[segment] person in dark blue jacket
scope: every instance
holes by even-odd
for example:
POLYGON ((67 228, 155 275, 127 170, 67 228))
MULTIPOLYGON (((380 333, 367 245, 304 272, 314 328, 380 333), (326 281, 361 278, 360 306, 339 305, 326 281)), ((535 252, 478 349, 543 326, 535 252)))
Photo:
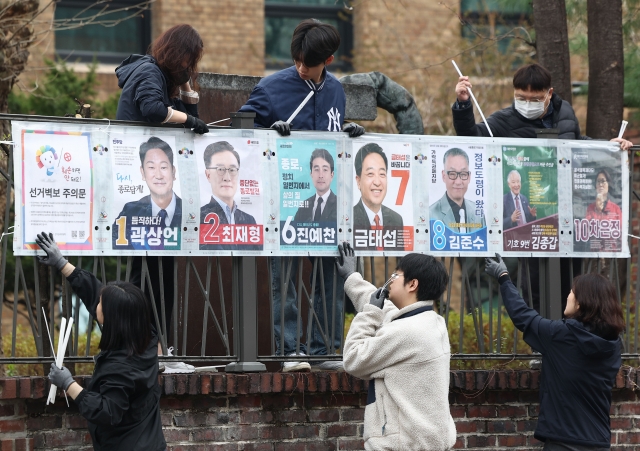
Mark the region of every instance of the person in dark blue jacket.
MULTIPOLYGON (((173 27, 164 32, 151 44, 148 55, 131 55, 116 68, 119 86, 122 90, 115 119, 120 120, 183 124, 200 135, 209 131, 205 122, 198 118, 198 110, 199 94, 191 88, 191 81, 196 80, 198 72, 197 66, 202 57, 204 48, 202 39, 196 30, 187 23, 173 27)), ((169 256, 147 258, 148 269, 151 286, 156 304, 161 299, 159 274, 160 264, 166 277, 162 284, 165 302, 171 305, 174 298, 174 257, 169 256)), ((141 286, 142 258, 135 256, 132 261, 130 282, 141 286)), ((180 362, 168 362, 159 366, 162 371, 167 367, 167 372, 193 372, 194 367, 180 362)), ((167 308, 166 324, 170 324, 172 309, 167 308)), ((158 354, 163 352, 158 344, 158 354)), ((171 355, 171 347, 167 353, 171 355)))
POLYGON ((523 334, 524 341, 543 355, 543 361, 540 382, 540 410, 534 437, 545 443, 544 450, 563 450, 580 451, 609 449, 611 440, 610 422, 611 392, 621 364, 621 341, 619 334, 625 329, 622 311, 614 286, 607 278, 595 273, 588 273, 575 278, 568 298, 563 320, 550 320, 544 318, 526 304, 511 281, 507 269, 500 256, 496 254, 496 261, 487 257, 485 271, 499 281, 502 298, 506 309, 514 324, 523 334))
POLYGON ((43 264, 57 268, 66 277, 72 288, 91 314, 102 326, 102 334, 99 346, 101 351, 95 358, 95 368, 91 379, 85 388, 76 383, 67 367, 59 368, 52 363, 49 378, 53 385, 65 390, 75 402, 80 413, 87 421, 94 449, 104 451, 162 451, 166 449, 166 443, 163 435, 159 403, 161 391, 158 380, 157 333, 152 321, 151 304, 139 288, 127 282, 118 282, 102 285, 93 274, 73 266, 62 255, 52 234, 40 233, 35 241, 46 254, 38 260, 43 264))
MULTIPOLYGON (((327 66, 333 62, 340 43, 340 36, 335 27, 310 18, 301 22, 294 31, 291 43, 291 56, 295 65, 262 79, 254 88, 247 102, 239 112, 255 112, 254 127, 271 128, 283 136, 289 136, 291 129, 339 132, 348 132, 350 137, 358 137, 366 131, 363 127, 353 123, 344 124, 346 98, 343 87, 336 77, 327 71, 327 66), (297 115, 290 119, 299 108, 297 115)), ((272 277, 274 334, 276 339, 276 354, 294 356, 299 353, 304 356, 307 351, 303 342, 298 349, 297 319, 298 313, 294 281, 297 273, 298 257, 291 258, 290 268, 284 267, 284 273, 290 272, 291 276, 286 282, 283 274, 284 260, 279 257, 270 258, 272 277), (284 330, 281 332, 281 283, 287 285, 284 312, 284 330)), ((316 292, 314 296, 314 306, 318 322, 313 321, 309 347, 311 355, 327 355, 330 349, 337 350, 341 346, 344 286, 334 275, 333 258, 322 258, 326 305, 323 309, 320 283, 316 283, 316 292), (325 312, 334 312, 337 320, 334 329, 323 334, 317 324, 331 324, 332 317, 325 318, 325 312), (335 294, 332 289, 334 280, 337 284, 335 294)), ((283 371, 309 371, 311 367, 308 362, 287 361, 283 363, 283 371)), ((343 370, 342 361, 316 362, 315 370, 343 370)))

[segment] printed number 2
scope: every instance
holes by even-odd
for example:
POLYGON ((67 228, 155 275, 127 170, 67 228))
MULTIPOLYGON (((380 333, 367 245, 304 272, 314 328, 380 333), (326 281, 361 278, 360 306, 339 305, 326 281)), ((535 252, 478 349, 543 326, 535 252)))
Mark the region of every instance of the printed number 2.
POLYGON ((127 216, 122 216, 116 219, 116 223, 118 227, 118 237, 116 241, 116 246, 125 246, 129 244, 126 238, 126 230, 127 216))
POLYGON ((410 172, 407 170, 391 170, 391 177, 400 177, 401 179, 397 197, 396 201, 396 205, 402 205, 410 176, 410 172))

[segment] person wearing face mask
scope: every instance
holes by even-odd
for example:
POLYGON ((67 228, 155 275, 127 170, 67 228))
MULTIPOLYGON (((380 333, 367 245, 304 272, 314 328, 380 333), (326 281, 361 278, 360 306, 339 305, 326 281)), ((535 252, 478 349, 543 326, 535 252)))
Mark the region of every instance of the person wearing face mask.
POLYGON ((192 89, 190 81, 197 79, 197 66, 203 54, 203 42, 197 31, 189 25, 184 24, 172 27, 159 36, 151 45, 147 55, 132 54, 119 65, 115 71, 118 78, 118 85, 122 90, 116 115, 117 120, 140 121, 159 123, 175 123, 182 124, 199 134, 208 133, 208 127, 198 116, 199 94, 192 89))
MULTIPOLYGON (((572 106, 553 91, 551 76, 548 70, 538 64, 531 64, 522 67, 516 71, 513 78, 514 96, 514 101, 512 105, 497 112, 486 118, 494 137, 531 138, 537 138, 536 129, 558 129, 558 139, 590 139, 581 135, 579 123, 572 106)), ((489 131, 484 123, 475 123, 475 119, 468 89, 472 87, 468 77, 462 75, 459 79, 455 89, 457 97, 452 109, 454 127, 458 136, 479 136, 490 137, 489 131)), ((622 150, 627 150, 633 145, 630 141, 619 138, 615 138, 610 141, 618 142, 622 150)))

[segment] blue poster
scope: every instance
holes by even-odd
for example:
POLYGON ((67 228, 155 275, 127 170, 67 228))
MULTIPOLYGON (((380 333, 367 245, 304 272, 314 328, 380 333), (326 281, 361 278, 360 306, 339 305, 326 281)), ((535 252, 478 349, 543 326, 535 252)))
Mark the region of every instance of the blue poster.
POLYGON ((334 251, 337 244, 337 184, 338 183, 336 141, 317 141, 278 139, 276 143, 278 153, 280 204, 280 248, 284 250, 325 250, 334 251))

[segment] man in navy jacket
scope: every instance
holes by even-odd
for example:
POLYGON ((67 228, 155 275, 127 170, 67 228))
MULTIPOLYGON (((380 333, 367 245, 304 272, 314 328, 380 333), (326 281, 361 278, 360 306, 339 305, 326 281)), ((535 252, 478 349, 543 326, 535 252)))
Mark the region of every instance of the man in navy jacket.
MULTIPOLYGON (((322 23, 314 19, 308 19, 301 22, 294 31, 291 44, 291 55, 295 65, 262 79, 253 90, 247 102, 239 112, 255 112, 254 126, 262 128, 272 128, 283 136, 289 136, 291 129, 339 132, 348 132, 351 138, 364 134, 364 128, 354 123, 349 123, 343 129, 346 101, 346 97, 342 86, 335 76, 327 72, 326 67, 334 61, 334 54, 338 49, 340 42, 338 31, 331 25, 322 23), (287 121, 309 95, 311 96, 293 119, 287 121)), ((304 343, 296 343, 301 339, 297 332, 297 297, 294 283, 297 272, 298 258, 292 258, 284 272, 292 275, 286 282, 282 273, 283 259, 279 257, 269 258, 272 271, 273 314, 277 354, 291 356, 299 349, 299 354, 304 355, 307 351, 304 343), (284 312, 284 330, 281 332, 281 281, 287 285, 284 312), (284 340, 284 350, 280 346, 284 340)), ((337 283, 334 300, 333 285, 333 257, 322 258, 326 304, 323 309, 321 296, 316 293, 314 297, 314 308, 321 324, 325 324, 323 312, 335 312, 336 318, 342 318, 343 293, 343 283, 337 283)), ((330 337, 328 342, 321 337, 314 320, 312 334, 317 340, 308 337, 310 344, 309 352, 313 355, 327 355, 330 350, 336 351, 340 346, 342 337, 341 327, 335 327, 323 335, 330 337)), ((283 371, 307 371, 311 368, 308 362, 287 361, 283 363, 283 371)), ((314 365, 314 369, 325 370, 342 370, 342 362, 328 361, 314 365)), ((332 323, 330 316, 327 324, 332 323)))

